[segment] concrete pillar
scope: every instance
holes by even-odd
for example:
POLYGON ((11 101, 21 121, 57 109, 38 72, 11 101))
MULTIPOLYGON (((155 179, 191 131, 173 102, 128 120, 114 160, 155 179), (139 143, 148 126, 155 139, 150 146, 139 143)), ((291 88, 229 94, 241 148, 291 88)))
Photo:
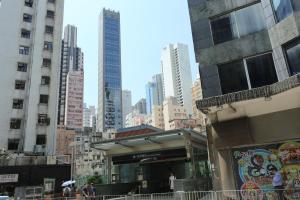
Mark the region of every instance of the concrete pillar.
POLYGON ((231 150, 229 149, 225 149, 227 150, 219 150, 218 152, 219 164, 220 176, 221 180, 222 190, 235 190, 239 188, 235 188, 235 179, 233 171, 234 170, 233 168, 231 154, 231 150))

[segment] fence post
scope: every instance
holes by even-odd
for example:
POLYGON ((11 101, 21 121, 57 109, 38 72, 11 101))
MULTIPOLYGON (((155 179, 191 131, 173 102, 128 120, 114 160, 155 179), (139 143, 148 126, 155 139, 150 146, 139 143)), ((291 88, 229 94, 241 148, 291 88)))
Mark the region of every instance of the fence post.
POLYGON ((150 197, 151 199, 152 200, 153 200, 153 195, 152 193, 150 197))

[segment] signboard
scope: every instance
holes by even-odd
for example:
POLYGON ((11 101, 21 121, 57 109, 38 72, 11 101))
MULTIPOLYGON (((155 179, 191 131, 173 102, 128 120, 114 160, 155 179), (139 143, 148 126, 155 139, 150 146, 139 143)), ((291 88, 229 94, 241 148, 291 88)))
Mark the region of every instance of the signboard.
MULTIPOLYGON (((265 192, 273 188, 272 184, 273 176, 272 169, 280 170, 283 178, 286 183, 291 187, 295 189, 300 189, 300 142, 286 142, 288 143, 275 144, 263 146, 255 147, 249 147, 237 149, 234 149, 232 153, 237 184, 239 190, 254 190, 260 192, 264 191, 265 192)), ((293 199, 293 195, 299 195, 294 193, 292 194, 286 194, 286 199, 293 199)), ((246 192, 245 194, 241 194, 244 200, 248 198, 246 192)))
POLYGON ((0 183, 14 183, 18 182, 18 174, 4 174, 0 175, 0 183))
POLYGON ((185 148, 181 148, 183 149, 178 149, 166 150, 151 152, 144 152, 136 154, 129 154, 118 156, 114 156, 113 155, 112 160, 114 164, 119 164, 134 163, 148 160, 149 161, 160 160, 164 160, 172 158, 185 158, 187 157, 187 153, 185 148))

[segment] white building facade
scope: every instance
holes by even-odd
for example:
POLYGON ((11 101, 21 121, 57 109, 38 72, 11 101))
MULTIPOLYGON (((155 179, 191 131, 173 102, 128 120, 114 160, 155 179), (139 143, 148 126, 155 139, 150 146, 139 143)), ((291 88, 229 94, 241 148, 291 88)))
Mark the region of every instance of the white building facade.
POLYGON ((188 46, 184 44, 175 43, 177 44, 170 44, 163 49, 161 56, 161 63, 162 67, 164 88, 163 89, 165 98, 171 96, 176 97, 178 103, 186 109, 188 114, 192 114, 192 93, 191 95, 192 80, 191 69, 189 57, 188 46))
POLYGON ((55 1, 39 0, 24 1, 16 0, 2 0, 0 8, 0 24, 1 28, 0 37, 0 64, 2 71, 0 75, 1 94, 0 99, 0 149, 4 149, 13 152, 30 152, 43 153, 50 155, 55 153, 56 133, 57 105, 61 56, 61 41, 63 17, 64 0, 55 1))
POLYGON ((130 90, 122 90, 122 106, 123 114, 122 112, 123 118, 123 127, 125 127, 125 122, 127 114, 130 114, 128 113, 132 112, 132 94, 130 90))

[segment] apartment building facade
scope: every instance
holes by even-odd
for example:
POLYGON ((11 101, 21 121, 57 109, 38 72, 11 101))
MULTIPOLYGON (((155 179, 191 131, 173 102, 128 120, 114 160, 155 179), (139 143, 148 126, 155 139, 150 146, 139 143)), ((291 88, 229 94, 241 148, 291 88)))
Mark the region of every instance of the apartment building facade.
MULTIPOLYGON (((273 176, 270 172, 271 168, 280 169, 291 183, 300 179, 299 174, 288 176, 299 169, 299 158, 294 157, 294 152, 300 152, 299 148, 300 86, 299 66, 300 58, 300 25, 300 0, 261 0, 237 1, 215 0, 210 1, 202 0, 188 0, 196 58, 200 65, 200 73, 204 99, 197 101, 197 108, 208 115, 209 122, 207 129, 207 133, 213 177, 214 188, 218 190, 249 189, 251 185, 259 189, 271 189, 273 176), (251 166, 259 169, 257 174, 252 173, 251 166)), ((298 198, 295 196, 288 196, 287 198, 298 198)), ((297 195, 296 192, 286 195, 297 195)))
POLYGON ((2 71, 0 75, 1 94, 0 101, 0 148, 13 152, 20 152, 39 153, 51 155, 55 153, 56 133, 57 105, 59 81, 61 49, 61 40, 63 17, 64 1, 46 0, 2 0, 0 8, 0 24, 1 28, 0 41, 2 48, 0 48, 0 63, 2 71))
POLYGON ((66 93, 65 113, 64 117, 65 121, 64 120, 65 127, 75 129, 82 129, 83 127, 83 107, 84 85, 84 76, 83 71, 69 71, 68 76, 67 74, 66 93))
POLYGON ((81 82, 79 79, 83 79, 84 73, 84 55, 80 48, 77 45, 77 27, 71 25, 67 25, 64 30, 64 37, 62 41, 62 55, 61 59, 60 80, 59 96, 58 117, 58 124, 70 128, 77 128, 81 124, 75 123, 69 123, 71 118, 79 118, 82 116, 83 108, 83 93, 82 91, 84 82, 81 82), (82 107, 80 109, 76 108, 78 112, 73 112, 69 110, 74 110, 74 101, 72 102, 66 101, 68 100, 82 98, 82 103, 77 100, 75 101, 79 103, 76 107, 82 107), (78 92, 67 93, 72 89, 73 90, 78 90, 78 92), (68 81, 69 83, 73 82, 77 85, 68 85, 68 81), (66 115, 70 113, 71 117, 66 115), (78 93, 82 93, 81 97, 78 93), (77 81, 74 79, 78 79, 77 81))
POLYGON ((165 99, 170 96, 176 97, 179 105, 183 106, 187 110, 188 114, 192 114, 192 97, 191 93, 192 81, 191 69, 189 57, 188 46, 184 44, 176 43, 178 44, 170 44, 162 50, 161 56, 161 60, 163 79, 163 91, 165 99))
POLYGON ((123 127, 125 127, 125 122, 127 114, 130 114, 128 113, 132 112, 132 94, 130 90, 123 90, 122 93, 122 108, 123 114, 122 112, 123 120, 123 127))

